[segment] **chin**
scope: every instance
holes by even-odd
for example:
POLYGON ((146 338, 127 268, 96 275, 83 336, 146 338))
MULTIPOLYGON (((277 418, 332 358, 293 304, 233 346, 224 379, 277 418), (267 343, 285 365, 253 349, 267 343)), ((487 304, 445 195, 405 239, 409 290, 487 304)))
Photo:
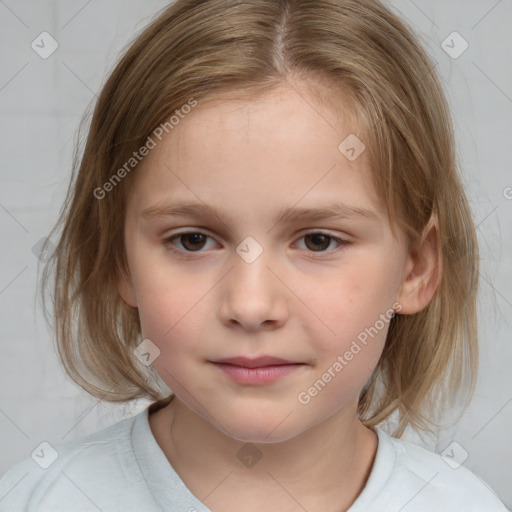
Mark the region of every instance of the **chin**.
MULTIPOLYGON (((298 435, 302 432, 301 428, 297 425, 292 424, 292 421, 288 421, 287 416, 281 413, 277 414, 274 412, 266 414, 262 411, 254 410, 252 412, 240 411, 234 415, 227 415, 221 420, 223 427, 222 432, 231 438, 241 442, 259 444, 284 442, 298 435)), ((297 419, 296 414, 291 413, 290 418, 297 419)))
POLYGON ((294 437, 300 433, 298 432, 292 432, 288 430, 279 432, 279 433, 272 432, 272 427, 269 425, 265 425, 260 428, 256 425, 252 424, 250 425, 237 425, 235 426, 231 425, 227 428, 230 428, 229 433, 225 432, 228 435, 233 439, 244 443, 263 444, 271 444, 284 442, 294 437))

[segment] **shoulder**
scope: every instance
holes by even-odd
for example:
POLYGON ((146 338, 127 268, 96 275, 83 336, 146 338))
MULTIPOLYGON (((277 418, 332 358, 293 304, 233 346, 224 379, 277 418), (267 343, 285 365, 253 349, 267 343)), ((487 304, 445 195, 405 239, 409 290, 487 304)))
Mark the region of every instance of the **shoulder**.
POLYGON ((506 512, 507 510, 491 488, 476 475, 466 468, 410 442, 393 438, 379 430, 379 443, 388 444, 388 452, 394 459, 393 467, 383 493, 388 501, 396 505, 398 500, 404 501, 403 506, 408 503, 407 510, 424 511, 422 510, 478 512, 506 512))
POLYGON ((52 446, 43 442, 30 456, 13 466, 0 480, 0 512, 35 511, 39 512, 67 510, 85 511, 102 509, 99 503, 104 497, 99 491, 110 485, 114 486, 119 477, 126 479, 130 476, 123 473, 123 468, 132 456, 130 433, 136 417, 131 417, 90 435, 61 445, 52 446))

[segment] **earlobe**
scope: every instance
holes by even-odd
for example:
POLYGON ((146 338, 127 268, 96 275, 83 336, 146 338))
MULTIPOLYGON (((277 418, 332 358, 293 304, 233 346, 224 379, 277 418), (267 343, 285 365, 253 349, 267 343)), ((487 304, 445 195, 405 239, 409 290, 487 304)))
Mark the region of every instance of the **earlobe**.
POLYGON ((138 307, 136 296, 133 285, 130 279, 122 270, 118 271, 117 283, 117 287, 120 295, 124 302, 131 307, 136 308, 138 307))
POLYGON ((441 283, 442 271, 442 254, 440 242, 440 237, 437 216, 433 214, 424 230, 422 238, 412 247, 407 260, 405 277, 402 286, 398 301, 402 307, 399 314, 413 314, 425 309, 433 299, 441 283))

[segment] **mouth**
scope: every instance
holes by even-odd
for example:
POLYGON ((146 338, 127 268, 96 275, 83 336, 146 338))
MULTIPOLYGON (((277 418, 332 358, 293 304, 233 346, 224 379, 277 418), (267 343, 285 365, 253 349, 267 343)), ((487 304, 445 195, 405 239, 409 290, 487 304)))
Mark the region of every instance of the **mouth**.
POLYGON ((227 358, 211 361, 210 362, 232 380, 243 385, 261 385, 270 383, 296 372, 300 369, 306 367, 305 363, 288 360, 270 356, 264 356, 256 358, 252 358, 242 357, 227 358))

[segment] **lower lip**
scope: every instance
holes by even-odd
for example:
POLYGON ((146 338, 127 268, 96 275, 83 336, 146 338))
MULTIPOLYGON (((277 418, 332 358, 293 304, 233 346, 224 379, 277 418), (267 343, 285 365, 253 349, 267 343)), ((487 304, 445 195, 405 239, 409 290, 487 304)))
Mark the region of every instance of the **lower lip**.
POLYGON ((292 373, 305 365, 302 364, 294 364, 276 365, 253 368, 249 368, 225 363, 213 363, 233 380, 240 384, 249 385, 261 385, 273 382, 292 373))

